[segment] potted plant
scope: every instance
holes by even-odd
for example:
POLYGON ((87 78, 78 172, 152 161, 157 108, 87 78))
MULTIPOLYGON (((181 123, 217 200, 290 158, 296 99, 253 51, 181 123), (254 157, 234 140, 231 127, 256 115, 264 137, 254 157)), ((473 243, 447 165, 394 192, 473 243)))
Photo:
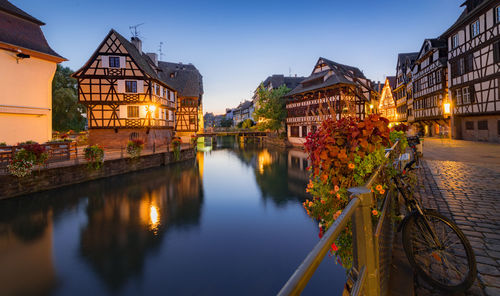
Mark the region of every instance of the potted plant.
POLYGON ((98 145, 95 145, 87 147, 84 150, 84 156, 87 162, 87 166, 90 168, 96 169, 100 169, 102 167, 104 159, 104 152, 103 148, 98 145))
POLYGON ((174 137, 172 141, 173 148, 174 160, 178 161, 180 158, 180 154, 182 141, 180 137, 174 137))
POLYGON ((132 159, 139 157, 143 148, 144 144, 144 141, 140 139, 133 139, 128 142, 126 150, 132 159))

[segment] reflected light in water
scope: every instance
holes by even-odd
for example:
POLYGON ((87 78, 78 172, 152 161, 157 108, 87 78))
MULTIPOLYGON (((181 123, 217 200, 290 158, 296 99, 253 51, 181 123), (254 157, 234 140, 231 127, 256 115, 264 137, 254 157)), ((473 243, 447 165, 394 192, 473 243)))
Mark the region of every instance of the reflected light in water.
POLYGON ((267 149, 263 149, 258 155, 258 163, 259 173, 262 174, 264 173, 264 167, 272 163, 272 158, 270 154, 267 149))
POLYGON ((158 229, 159 223, 159 214, 158 209, 155 205, 151 205, 150 208, 150 226, 151 230, 155 231, 155 233, 158 229))

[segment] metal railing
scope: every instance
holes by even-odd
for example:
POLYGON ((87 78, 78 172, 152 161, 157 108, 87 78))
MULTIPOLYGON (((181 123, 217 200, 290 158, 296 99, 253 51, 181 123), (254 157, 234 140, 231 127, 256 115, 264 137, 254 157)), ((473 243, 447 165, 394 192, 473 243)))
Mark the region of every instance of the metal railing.
POLYGON ((395 156, 395 147, 400 143, 396 142, 386 154, 384 163, 379 166, 364 186, 352 188, 348 190, 353 198, 321 239, 285 284, 278 294, 282 296, 289 295, 299 295, 303 290, 322 261, 334 242, 345 228, 352 217, 353 241, 353 267, 350 271, 349 277, 353 279, 354 283, 350 292, 351 295, 363 295, 378 296, 387 294, 388 278, 390 273, 388 269, 391 263, 392 251, 392 244, 394 232, 394 224, 391 218, 392 200, 395 194, 393 190, 389 190, 384 200, 380 218, 374 232, 371 209, 374 198, 371 188, 390 159, 395 156))

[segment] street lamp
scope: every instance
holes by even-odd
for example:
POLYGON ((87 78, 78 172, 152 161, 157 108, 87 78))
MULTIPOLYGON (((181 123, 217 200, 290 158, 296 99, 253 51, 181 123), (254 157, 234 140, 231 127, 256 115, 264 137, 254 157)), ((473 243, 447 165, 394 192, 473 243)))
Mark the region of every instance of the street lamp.
POLYGON ((451 103, 447 101, 443 103, 443 108, 445 117, 451 115, 451 103))

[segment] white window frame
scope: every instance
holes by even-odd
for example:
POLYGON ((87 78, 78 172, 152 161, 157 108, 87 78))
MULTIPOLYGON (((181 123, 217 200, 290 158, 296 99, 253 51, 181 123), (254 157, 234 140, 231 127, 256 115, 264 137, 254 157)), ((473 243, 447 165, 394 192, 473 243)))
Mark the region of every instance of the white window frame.
POLYGON ((462 105, 462 89, 460 88, 455 90, 456 96, 457 105, 462 105))
POLYGON ((500 5, 496 7, 495 6, 494 13, 495 24, 500 23, 500 5))
POLYGON ((480 33, 480 21, 478 18, 477 20, 471 23, 470 28, 471 38, 473 38, 479 35, 480 33))
POLYGON ((139 84, 137 80, 124 80, 124 93, 128 93, 133 94, 139 93, 138 86, 139 84), (135 92, 131 92, 127 91, 127 82, 135 82, 136 84, 135 90, 136 90, 135 92))
POLYGON ((466 87, 462 88, 462 104, 470 104, 471 102, 470 98, 470 94, 469 87, 466 87))
POLYGON ((458 33, 452 36, 452 47, 453 49, 458 47, 459 45, 459 35, 458 33))

